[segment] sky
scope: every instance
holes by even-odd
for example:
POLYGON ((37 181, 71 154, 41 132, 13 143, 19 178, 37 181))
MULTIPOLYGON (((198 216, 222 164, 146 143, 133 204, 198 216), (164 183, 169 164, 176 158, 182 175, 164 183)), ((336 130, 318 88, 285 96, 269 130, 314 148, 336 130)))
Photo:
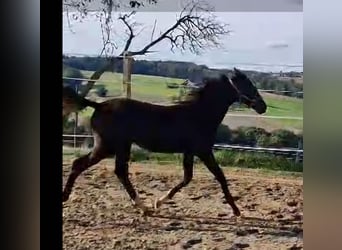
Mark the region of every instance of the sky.
MULTIPOLYGON (((219 20, 229 24, 229 28, 232 32, 221 40, 222 48, 209 50, 199 56, 188 53, 182 54, 178 52, 172 54, 168 42, 163 42, 154 47, 153 50, 158 52, 144 56, 140 56, 136 59, 167 60, 188 61, 206 65, 215 68, 227 68, 238 67, 242 69, 247 69, 278 72, 279 71, 302 71, 303 59, 303 12, 216 12, 215 14, 219 20)), ((78 22, 72 21, 70 29, 66 16, 67 15, 63 15, 63 53, 97 55, 99 54, 102 48, 102 40, 100 24, 94 17, 90 17, 82 22, 78 22)), ((133 17, 135 21, 139 22, 144 29, 134 40, 131 50, 136 50, 141 49, 144 45, 150 41, 152 28, 155 20, 157 20, 157 25, 155 34, 166 29, 175 22, 175 19, 178 12, 139 12, 133 17)), ((124 31, 124 26, 120 23, 115 22, 115 32, 116 42, 119 48, 116 53, 120 53, 126 37, 124 31)))

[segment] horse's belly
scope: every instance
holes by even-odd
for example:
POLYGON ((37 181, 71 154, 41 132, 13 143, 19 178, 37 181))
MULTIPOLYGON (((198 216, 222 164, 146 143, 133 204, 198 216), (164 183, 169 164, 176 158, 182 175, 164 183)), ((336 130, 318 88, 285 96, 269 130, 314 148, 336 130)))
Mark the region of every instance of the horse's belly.
POLYGON ((183 140, 180 138, 175 137, 173 138, 149 138, 149 140, 136 140, 135 143, 139 146, 152 152, 169 153, 180 153, 185 151, 187 147, 187 141, 183 140))

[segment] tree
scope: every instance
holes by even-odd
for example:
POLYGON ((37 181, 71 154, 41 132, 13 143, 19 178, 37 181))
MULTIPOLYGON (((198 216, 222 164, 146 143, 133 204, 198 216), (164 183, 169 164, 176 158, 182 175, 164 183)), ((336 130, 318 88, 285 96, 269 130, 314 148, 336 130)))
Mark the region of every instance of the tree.
MULTIPOLYGON (((104 53, 108 59, 108 63, 94 72, 87 84, 82 90, 80 94, 86 96, 95 83, 106 70, 112 69, 117 61, 126 53, 131 56, 138 55, 142 55, 153 52, 152 48, 157 44, 164 40, 169 41, 171 51, 177 49, 181 51, 189 51, 195 54, 199 54, 206 49, 220 46, 219 40, 223 36, 229 34, 228 25, 217 20, 210 5, 201 0, 191 0, 186 3, 173 24, 167 29, 163 31, 157 36, 154 35, 157 19, 151 32, 151 41, 142 46, 140 50, 134 51, 130 50, 131 42, 140 34, 137 30, 137 23, 131 20, 137 11, 146 4, 157 4, 159 0, 140 0, 136 1, 126 0, 101 0, 99 9, 102 11, 98 16, 101 24, 103 36, 103 48, 101 54, 104 53), (113 23, 118 21, 123 22, 126 28, 126 42, 118 56, 112 55, 113 49, 117 46, 113 40, 111 27, 113 23), (130 13, 120 14, 118 20, 112 19, 112 11, 128 7, 132 10, 130 13)), ((71 14, 74 20, 86 17, 91 8, 89 7, 97 1, 91 0, 63 0, 63 6, 67 13, 70 7, 76 9, 78 14, 71 14)))
POLYGON ((96 94, 100 97, 106 97, 108 92, 108 90, 102 85, 97 88, 96 89, 96 94))
POLYGON ((232 135, 231 131, 228 125, 220 124, 218 128, 216 133, 216 137, 215 142, 218 143, 229 143, 231 139, 232 135))
POLYGON ((274 130, 271 135, 270 141, 270 145, 274 147, 289 147, 296 148, 298 145, 299 138, 298 137, 294 132, 288 130, 282 129, 277 129, 279 130, 274 130))
POLYGON ((70 79, 63 79, 63 85, 66 85, 74 89, 75 91, 77 88, 78 86, 79 88, 82 81, 83 80, 78 80, 77 78, 81 79, 84 78, 84 77, 80 70, 67 66, 63 64, 63 77, 68 78, 72 78, 70 79), (75 79, 72 79, 73 78, 75 79))

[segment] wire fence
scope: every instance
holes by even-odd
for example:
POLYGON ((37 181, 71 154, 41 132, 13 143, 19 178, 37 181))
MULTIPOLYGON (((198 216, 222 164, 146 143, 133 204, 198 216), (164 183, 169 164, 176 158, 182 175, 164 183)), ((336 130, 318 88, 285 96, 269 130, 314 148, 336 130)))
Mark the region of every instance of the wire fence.
MULTIPOLYGON (((235 114, 227 113, 227 116, 236 117, 241 117, 258 118, 263 119, 261 118, 269 119, 273 119, 292 120, 303 120, 303 117, 289 116, 269 116, 261 115, 241 114, 235 114)), ((296 91, 298 92, 290 91, 280 91, 272 90, 258 89, 259 92, 264 92, 283 93, 288 93, 303 94, 303 91, 296 91)), ((89 81, 91 79, 85 78, 80 78, 66 77, 62 77, 62 79, 67 80, 89 81)), ((121 94, 113 95, 108 95, 104 96, 107 98, 116 97, 123 95, 123 87, 121 90, 121 94)), ((97 82, 109 83, 113 83, 113 81, 109 80, 94 80, 97 82)), ((136 83, 132 81, 130 85, 140 85, 136 83)), ((163 105, 164 102, 159 103, 163 105)), ((122 83, 120 86, 122 87, 122 83)))
MULTIPOLYGON (((222 143, 218 143, 213 145, 213 150, 225 150, 245 152, 249 152, 264 153, 273 155, 286 157, 288 159, 294 160, 298 163, 303 161, 303 149, 297 148, 284 148, 262 147, 257 147, 237 145, 233 145, 222 143)), ((90 148, 93 143, 92 140, 85 141, 81 141, 81 142, 75 145, 75 138, 80 138, 93 139, 93 136, 88 134, 87 135, 67 134, 63 134, 63 140, 63 142, 69 144, 73 144, 72 150, 86 150, 90 148), (64 139, 65 138, 70 138, 68 139, 64 139)))
MULTIPOLYGON (((302 143, 298 141, 298 148, 274 148, 251 146, 238 145, 224 144, 215 144, 213 147, 214 150, 223 150, 238 151, 249 152, 264 153, 274 155, 280 155, 294 160, 297 162, 302 162, 303 158, 303 154, 302 143)), ((89 149, 93 139, 93 135, 89 134, 76 134, 77 120, 75 126, 73 134, 63 134, 63 143, 71 145, 75 153, 76 149, 84 148, 85 149, 89 149)), ((236 112, 234 113, 227 113, 226 116, 231 117, 252 118, 259 119, 291 120, 303 121, 303 117, 299 116, 291 116, 259 115, 245 114, 236 112)), ((291 93, 297 95, 303 95, 303 91, 276 90, 268 89, 258 89, 259 92, 268 93, 291 93)), ((92 79, 86 78, 62 77, 63 80, 90 81, 92 79)), ((114 83, 114 80, 107 80, 97 79, 99 80, 94 80, 95 82, 104 83, 114 83)), ((138 85, 141 87, 141 84, 132 81, 129 83, 133 86, 138 85)), ((124 89, 122 84, 120 84, 120 91, 122 96, 124 89)), ((120 94, 115 95, 106 95, 107 98, 120 96, 120 94)), ((74 53, 74 54, 79 56, 83 54, 74 53)), ((78 115, 76 112, 76 121, 77 119, 78 115)), ((265 66, 263 63, 259 65, 265 66)), ((90 55, 83 55, 84 56, 92 56, 90 55)), ((290 65, 282 65, 285 66, 292 66, 290 65)))
MULTIPOLYGON (((277 93, 288 93, 301 94, 305 93, 302 91, 297 91, 281 90, 263 89, 258 89, 259 92, 277 93)), ((87 78, 80 78, 66 77, 62 77, 62 79, 67 80, 85 81, 91 81, 91 79, 87 78)), ((99 79, 97 80, 93 80, 96 82, 109 83, 113 83, 113 81, 111 80, 103 80, 99 79)), ((134 85, 137 84, 133 82, 130 84, 134 85)), ((182 86, 185 87, 186 89, 186 86, 182 86)))

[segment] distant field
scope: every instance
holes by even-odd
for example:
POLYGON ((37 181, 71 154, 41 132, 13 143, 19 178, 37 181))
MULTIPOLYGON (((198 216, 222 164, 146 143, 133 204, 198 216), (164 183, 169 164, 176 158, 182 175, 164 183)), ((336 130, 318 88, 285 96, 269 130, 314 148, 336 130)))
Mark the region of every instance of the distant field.
MULTIPOLYGON (((132 75, 132 97, 138 99, 155 102, 164 102, 170 100, 171 96, 176 95, 179 90, 177 89, 170 89, 166 87, 167 83, 182 83, 185 79, 181 79, 162 77, 157 76, 137 75, 132 75)), ((109 90, 108 95, 117 95, 121 93, 123 94, 122 85, 122 74, 106 72, 101 76, 100 80, 106 81, 106 82, 99 82, 95 85, 103 85, 109 90)), ((88 77, 92 74, 92 72, 86 71, 82 71, 83 74, 88 77)))
MULTIPOLYGON (((170 102, 172 96, 178 95, 179 91, 178 89, 171 89, 166 87, 167 83, 182 83, 184 79, 169 78, 165 77, 142 75, 132 75, 132 98, 152 102, 170 102)), ((268 109, 265 116, 278 116, 303 117, 303 99, 300 99, 289 97, 266 93, 262 93, 268 105, 268 109)), ((258 118, 234 117, 226 117, 224 123, 229 125, 230 127, 234 127, 243 125, 248 126, 254 126, 263 127, 268 130, 283 128, 293 130, 297 132, 303 129, 303 120, 273 119, 258 118)), ((105 86, 108 90, 108 95, 113 96, 124 95, 122 87, 122 74, 118 73, 105 72, 95 86, 105 86)), ((244 110, 237 112, 229 112, 231 113, 256 114, 253 110, 244 110)), ((92 109, 88 109, 82 112, 82 116, 88 116, 92 113, 92 109)), ((93 73, 89 71, 82 71, 84 76, 88 77, 93 73)))

